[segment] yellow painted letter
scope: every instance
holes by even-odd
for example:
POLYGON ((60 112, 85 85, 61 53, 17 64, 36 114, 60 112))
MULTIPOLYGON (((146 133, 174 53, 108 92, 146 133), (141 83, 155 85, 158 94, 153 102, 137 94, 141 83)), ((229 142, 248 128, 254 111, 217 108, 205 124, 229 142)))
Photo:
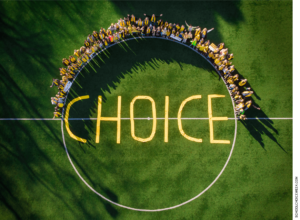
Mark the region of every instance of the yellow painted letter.
POLYGON ((182 112, 182 111, 184 107, 187 102, 192 100, 195 99, 201 99, 202 96, 200 95, 196 95, 192 96, 186 99, 181 103, 178 114, 178 125, 180 133, 187 139, 191 141, 197 142, 201 143, 202 141, 202 139, 199 139, 189 136, 183 131, 181 118, 182 112))
POLYGON ((154 101, 151 97, 147 96, 137 96, 136 95, 130 104, 130 114, 131 130, 131 134, 133 139, 142 142, 147 142, 152 140, 155 134, 156 130, 156 122, 157 124, 155 103, 154 101), (137 99, 145 99, 149 100, 152 104, 153 123, 152 131, 151 135, 147 138, 143 138, 137 137, 135 135, 134 118, 134 104, 137 99))
POLYGON ((66 129, 71 138, 75 139, 76 140, 81 142, 86 143, 86 139, 85 139, 78 137, 72 133, 69 127, 69 121, 68 123, 69 113, 70 109, 73 104, 78 101, 84 99, 88 99, 89 97, 89 95, 85 95, 87 96, 81 96, 74 99, 69 103, 66 109, 65 118, 66 129))
POLYGON ((102 101, 102 96, 98 96, 98 113, 97 117, 96 134, 96 138, 95 142, 98 143, 99 143, 100 137, 100 121, 117 121, 117 142, 118 144, 120 143, 120 139, 121 117, 121 96, 118 96, 118 102, 117 117, 101 117, 102 101))
POLYGON ((212 98, 225 97, 225 95, 208 95, 208 112, 209 118, 210 136, 210 143, 231 144, 229 140, 214 140, 213 123, 213 121, 219 121, 228 120, 228 117, 213 117, 212 114, 212 105, 211 100, 212 98))
POLYGON ((165 128, 164 133, 164 142, 168 142, 168 119, 169 115, 168 117, 169 113, 169 96, 165 96, 165 120, 164 124, 165 128))

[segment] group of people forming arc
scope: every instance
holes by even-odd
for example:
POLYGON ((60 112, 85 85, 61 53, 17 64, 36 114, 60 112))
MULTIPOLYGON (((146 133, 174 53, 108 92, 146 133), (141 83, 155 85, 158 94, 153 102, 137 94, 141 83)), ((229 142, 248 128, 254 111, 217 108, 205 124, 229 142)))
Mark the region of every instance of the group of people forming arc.
POLYGON ((244 112, 251 106, 258 108, 253 105, 251 100, 248 101, 244 99, 248 97, 253 93, 249 87, 243 92, 240 91, 242 87, 246 84, 247 80, 245 79, 240 80, 238 74, 233 74, 235 70, 233 64, 229 61, 233 59, 233 54, 228 54, 228 49, 224 49, 224 43, 219 44, 218 47, 206 39, 208 33, 215 29, 213 28, 208 31, 206 27, 202 29, 198 26, 188 25, 186 21, 186 26, 161 20, 162 14, 158 15, 153 14, 151 15, 144 14, 144 21, 140 18, 138 19, 133 15, 129 15, 123 19, 121 17, 116 24, 112 23, 107 29, 101 27, 99 32, 95 31, 87 36, 83 46, 80 49, 74 50, 74 56, 69 56, 69 59, 63 58, 62 62, 67 68, 58 68, 63 79, 53 79, 51 87, 56 86, 58 87, 58 92, 55 97, 51 97, 51 102, 55 107, 54 116, 53 118, 61 116, 62 108, 64 107, 66 92, 66 84, 70 81, 72 82, 74 76, 83 66, 83 64, 88 62, 96 52, 101 51, 109 45, 120 42, 127 38, 138 36, 150 36, 170 38, 180 41, 189 45, 207 57, 210 61, 214 63, 216 68, 223 76, 228 84, 228 87, 237 105, 235 110, 241 119, 245 119, 244 112))
POLYGON ((199 51, 202 55, 206 56, 211 63, 215 66, 215 68, 220 74, 223 77, 229 91, 236 104, 235 109, 235 114, 242 120, 246 119, 245 111, 252 107, 260 111, 260 108, 254 105, 252 99, 249 97, 254 93, 248 83, 247 79, 243 79, 236 73, 235 68, 231 61, 234 57, 233 54, 228 54, 228 48, 224 48, 224 43, 221 43, 217 46, 212 43, 210 44, 209 39, 208 42, 207 51, 203 51, 199 46, 199 51))

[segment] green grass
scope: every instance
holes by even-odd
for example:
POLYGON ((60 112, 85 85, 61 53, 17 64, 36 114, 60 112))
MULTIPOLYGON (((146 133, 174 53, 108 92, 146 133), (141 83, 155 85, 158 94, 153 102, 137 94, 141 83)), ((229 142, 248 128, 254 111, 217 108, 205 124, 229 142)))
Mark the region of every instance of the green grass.
MULTIPOLYGON (((70 148, 70 152, 77 162, 81 173, 96 190, 106 195, 105 190, 109 189, 115 194, 111 199, 122 204, 134 207, 149 209, 162 208, 179 204, 195 196, 205 189, 215 178, 223 167, 231 149, 231 145, 211 145, 209 139, 209 127, 208 120, 203 121, 183 121, 183 128, 188 135, 203 139, 203 143, 192 142, 181 136, 178 129, 177 120, 169 120, 169 142, 164 144, 164 120, 158 120, 156 134, 153 140, 147 143, 142 143, 135 141, 130 137, 130 120, 121 120, 121 143, 116 145, 116 122, 101 122, 100 143, 95 145, 96 121, 70 121, 71 130, 77 135, 88 139, 89 144, 80 147, 76 141, 68 139, 67 144, 70 148), (92 163, 94 168, 85 169, 92 163)), ((169 116, 176 119, 181 102, 188 97, 194 95, 202 95, 201 100, 194 100, 186 104, 182 114, 183 118, 190 117, 208 117, 208 94, 223 94, 225 98, 213 99, 214 116, 224 116, 233 117, 233 107, 227 90, 224 84, 205 60, 194 52, 182 46, 180 47, 173 43, 160 40, 147 39, 139 42, 129 41, 128 45, 135 53, 126 52, 116 45, 108 50, 111 58, 103 58, 105 65, 95 69, 97 73, 89 69, 90 75, 80 76, 76 79, 82 88, 76 85, 72 89, 70 94, 75 94, 79 96, 89 94, 90 98, 74 105, 70 112, 70 118, 85 117, 97 118, 97 96, 102 95, 106 101, 102 107, 102 116, 117 117, 117 95, 122 97, 121 118, 130 118, 129 108, 131 100, 137 95, 146 95, 151 97, 155 100, 157 117, 164 118, 164 103, 166 94, 170 97, 169 116), (148 53, 153 45, 157 48, 156 55, 148 53)), ((215 139, 224 139, 233 140, 234 132, 234 120, 224 122, 215 122, 215 139)), ((137 100, 134 107, 134 117, 152 117, 151 103, 147 100, 137 100)), ((152 128, 152 121, 144 120, 135 120, 135 136, 145 138, 150 135, 152 128)), ((70 100, 77 96, 73 95, 70 100)))
MULTIPOLYGON (((233 62, 239 74, 246 78, 255 92, 254 101, 262 110, 250 109, 247 113, 249 117, 292 117, 292 1, 210 1, 189 2, 105 1, 100 2, 0 2, 0 53, 0 89, 1 96, 0 117, 52 117, 53 108, 49 97, 54 96, 56 89, 49 88, 52 78, 59 77, 58 68, 62 66, 61 59, 73 54, 73 50, 79 48, 88 34, 102 26, 106 28, 118 19, 132 13, 139 17, 146 13, 164 14, 163 19, 182 24, 186 22, 216 29, 207 36, 216 44, 223 42, 235 56, 233 62)), ((70 165, 63 147, 59 121, 0 121, 0 205, 1 219, 292 219, 292 121, 270 120, 252 120, 238 123, 237 141, 230 162, 219 180, 201 197, 186 205, 170 211, 154 213, 135 212, 118 207, 106 202, 90 191, 78 177, 70 165)), ((95 189, 114 201, 138 208, 161 208, 178 204, 200 193, 214 178, 221 169, 230 151, 230 146, 209 144, 208 121, 183 121, 183 127, 187 134, 203 139, 203 143, 199 144, 186 140, 179 132, 176 120, 170 120, 169 143, 163 143, 163 120, 158 120, 156 133, 152 142, 142 143, 131 140, 130 121, 122 120, 121 144, 116 144, 116 122, 102 122, 100 144, 94 144, 96 121, 70 121, 71 128, 74 133, 89 140, 89 144, 80 144, 71 139, 65 131, 67 145, 74 163, 81 174, 95 189)), ((182 117, 207 117, 207 95, 217 93, 227 97, 213 100, 213 116, 233 116, 229 95, 224 85, 212 68, 204 59, 189 49, 171 42, 153 39, 127 41, 123 47, 115 46, 109 49, 108 57, 103 54, 91 62, 93 67, 87 67, 73 85, 69 100, 81 95, 90 95, 90 99, 74 104, 70 113, 72 117, 96 117, 98 94, 104 97, 103 116, 116 116, 117 96, 122 95, 122 117, 129 117, 129 104, 136 95, 149 95, 155 100, 158 117, 164 117, 164 96, 170 96, 170 117, 176 117, 181 102, 190 95, 202 94, 202 99, 192 101, 185 106, 182 117)), ((216 139, 228 139, 232 142, 234 126, 233 121, 214 122, 216 139)), ((135 117, 152 117, 149 101, 137 101, 135 105, 135 117)), ((136 121, 136 135, 146 138, 150 134, 152 121, 136 121)))

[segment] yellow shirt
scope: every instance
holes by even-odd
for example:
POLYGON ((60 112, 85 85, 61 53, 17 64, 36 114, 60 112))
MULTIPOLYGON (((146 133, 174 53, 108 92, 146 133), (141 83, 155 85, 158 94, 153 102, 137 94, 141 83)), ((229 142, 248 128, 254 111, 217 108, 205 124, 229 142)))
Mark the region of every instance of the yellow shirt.
POLYGON ((67 72, 67 70, 63 68, 60 69, 60 74, 63 75, 65 75, 67 72))
POLYGON ((235 81, 238 80, 238 74, 237 74, 233 76, 233 80, 235 81))
POLYGON ((249 108, 251 107, 252 102, 251 101, 247 101, 245 104, 246 107, 249 108))
POLYGON ((215 58, 214 63, 219 66, 220 64, 221 66, 221 62, 219 58, 217 59, 216 60, 215 58))
POLYGON ((253 94, 249 92, 251 91, 244 91, 242 94, 246 97, 249 97, 253 94))
POLYGON ((219 50, 223 49, 224 45, 224 43, 221 43, 219 47, 219 50))
POLYGON ((61 90, 65 89, 64 88, 64 85, 60 85, 57 87, 61 90))
POLYGON ((97 40, 98 36, 98 33, 96 32, 94 33, 93 34, 94 38, 96 38, 97 40))
POLYGON ((62 103, 58 103, 58 107, 61 108, 65 105, 62 103))
POLYGON ((152 15, 151 20, 151 22, 156 22, 156 17, 152 15))
MULTIPOLYGON (((204 51, 202 52, 207 53, 209 48, 210 47, 206 46, 204 47, 204 51)), ((214 57, 213 59, 215 59, 214 57)))
POLYGON ((234 81, 232 76, 231 76, 227 78, 227 82, 231 84, 234 84, 234 81))
POLYGON ((225 55, 221 55, 220 58, 222 60, 226 59, 225 58, 225 55))
POLYGON ((238 84, 240 86, 244 86, 245 85, 247 81, 244 79, 245 80, 241 80, 238 84))
POLYGON ((241 95, 235 95, 235 97, 233 98, 237 99, 235 100, 242 99, 241 95))
POLYGON ((59 112, 54 112, 54 116, 57 117, 58 117, 62 114, 59 112))
POLYGON ((77 64, 80 66, 82 66, 82 62, 79 58, 77 61, 77 64))
POLYGON ((136 22, 135 17, 131 17, 131 22, 135 22, 135 20, 136 22))
POLYGON ((185 28, 183 27, 181 27, 180 30, 180 32, 183 32, 185 28))
POLYGON ((220 65, 219 68, 220 71, 224 69, 224 65, 220 65))
POLYGON ((142 26, 142 21, 138 21, 138 26, 142 27, 140 26, 142 26))
POLYGON ((71 56, 70 58, 71 62, 74 62, 72 63, 76 62, 76 59, 75 58, 71 56))
POLYGON ((149 24, 149 20, 146 20, 145 18, 144 24, 147 26, 149 24))
POLYGON ((124 21, 121 21, 120 24, 121 27, 125 27, 125 25, 124 21))
POLYGON ((78 50, 74 51, 74 55, 77 55, 75 56, 80 57, 80 52, 81 51, 78 50))
POLYGON ((63 59, 63 63, 66 65, 69 65, 71 63, 69 61, 65 59, 64 61, 63 59))

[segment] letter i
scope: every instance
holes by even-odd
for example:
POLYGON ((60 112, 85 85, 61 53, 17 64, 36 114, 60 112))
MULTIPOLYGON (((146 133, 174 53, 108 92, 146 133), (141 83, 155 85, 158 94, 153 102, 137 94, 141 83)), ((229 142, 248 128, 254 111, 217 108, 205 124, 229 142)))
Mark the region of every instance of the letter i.
POLYGON ((169 96, 165 96, 165 117, 164 128, 165 126, 164 133, 164 142, 168 142, 168 126, 169 118, 168 120, 169 114, 169 96))

